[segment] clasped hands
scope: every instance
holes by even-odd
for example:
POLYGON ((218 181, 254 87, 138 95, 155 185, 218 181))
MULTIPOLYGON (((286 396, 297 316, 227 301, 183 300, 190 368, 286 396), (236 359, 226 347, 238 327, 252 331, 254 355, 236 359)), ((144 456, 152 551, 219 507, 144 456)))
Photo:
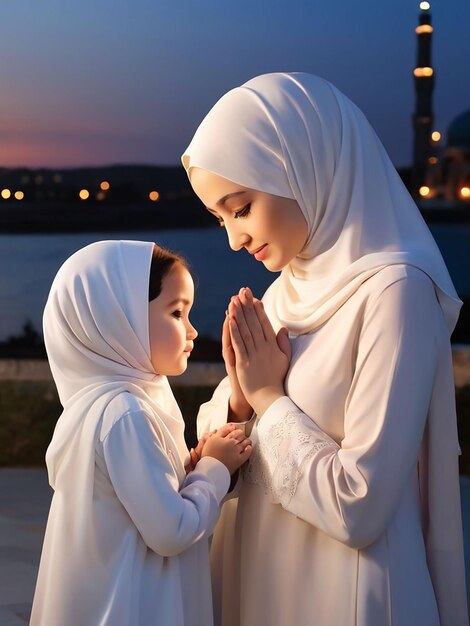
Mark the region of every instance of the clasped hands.
POLYGON ((288 370, 291 356, 291 349, 287 329, 283 328, 276 334, 264 310, 263 302, 253 297, 250 288, 242 288, 237 296, 231 298, 223 328, 222 339, 223 356, 231 385, 230 410, 229 421, 246 421, 254 412, 260 417, 274 401, 285 395, 284 380, 288 370))

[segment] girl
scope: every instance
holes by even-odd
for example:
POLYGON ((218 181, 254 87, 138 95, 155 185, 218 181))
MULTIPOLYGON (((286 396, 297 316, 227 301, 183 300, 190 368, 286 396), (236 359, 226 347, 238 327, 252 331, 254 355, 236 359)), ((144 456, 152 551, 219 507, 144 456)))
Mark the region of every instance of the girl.
POLYGON ((223 336, 228 375, 199 415, 199 429, 215 428, 228 419, 246 421, 254 410, 257 415, 251 436, 255 450, 246 469, 238 501, 226 504, 212 544, 217 613, 223 626, 312 626, 464 626, 468 624, 465 589, 458 474, 458 452, 450 339, 461 305, 434 241, 373 130, 355 105, 327 81, 307 74, 268 74, 254 79, 225 95, 206 116, 182 158, 195 192, 225 228, 233 251, 244 248, 271 271, 282 271, 262 299, 266 313, 247 288, 231 302, 223 336), (290 347, 283 330, 277 338, 272 326, 289 330, 290 347))
POLYGON ((193 280, 183 259, 150 243, 130 241, 103 241, 78 251, 64 263, 54 280, 44 312, 44 334, 50 365, 64 410, 58 422, 46 456, 50 484, 54 491, 44 542, 31 619, 31 626, 188 626, 213 624, 207 541, 218 517, 220 503, 229 486, 230 476, 250 455, 251 445, 241 430, 230 426, 208 437, 199 448, 194 471, 184 474, 189 457, 183 434, 184 422, 165 376, 183 373, 197 334, 189 320, 194 292, 193 280))

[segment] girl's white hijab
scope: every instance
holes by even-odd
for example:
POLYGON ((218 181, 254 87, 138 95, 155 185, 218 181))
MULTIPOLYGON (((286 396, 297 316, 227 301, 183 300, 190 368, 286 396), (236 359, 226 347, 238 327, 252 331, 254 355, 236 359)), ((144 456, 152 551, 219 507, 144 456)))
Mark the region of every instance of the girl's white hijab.
MULTIPOLYGON (((181 160, 190 178, 192 166, 205 169, 246 187, 296 200, 308 224, 308 239, 302 252, 285 267, 264 296, 266 311, 275 326, 285 325, 293 336, 311 332, 329 319, 365 280, 388 265, 407 264, 423 270, 433 282, 450 334, 455 326, 461 304, 440 253, 427 227, 375 133, 359 109, 335 87, 323 79, 304 73, 274 73, 257 77, 224 95, 205 117, 181 160)), ((449 349, 448 359, 440 363, 429 411, 419 464, 422 516, 428 562, 438 603, 442 624, 467 623, 465 583, 458 474, 458 450, 452 365, 449 349)))
POLYGON ((302 252, 287 265, 265 295, 265 303, 274 324, 286 326, 293 335, 311 332, 325 322, 370 276, 390 264, 409 264, 417 267, 429 275, 434 283, 450 332, 455 326, 461 304, 440 253, 414 202, 403 184, 376 134, 360 110, 343 94, 327 81, 312 75, 301 73, 274 73, 257 77, 224 95, 204 118, 181 160, 190 178, 192 166, 202 168, 249 188, 296 200, 308 224, 308 239, 302 252))
POLYGON ((147 415, 180 480, 184 478, 184 462, 188 452, 184 439, 184 425, 181 414, 166 377, 156 374, 150 359, 148 307, 149 274, 154 243, 149 242, 127 241, 101 241, 90 245, 73 254, 62 266, 54 279, 45 308, 43 321, 45 342, 50 366, 64 410, 57 423, 46 457, 50 485, 56 490, 67 494, 67 501, 73 505, 63 514, 69 517, 70 528, 76 525, 78 511, 82 520, 91 514, 95 460, 95 447, 98 442, 103 415, 110 424, 120 415, 110 415, 108 406, 114 397, 124 392, 132 394, 145 404, 147 415))

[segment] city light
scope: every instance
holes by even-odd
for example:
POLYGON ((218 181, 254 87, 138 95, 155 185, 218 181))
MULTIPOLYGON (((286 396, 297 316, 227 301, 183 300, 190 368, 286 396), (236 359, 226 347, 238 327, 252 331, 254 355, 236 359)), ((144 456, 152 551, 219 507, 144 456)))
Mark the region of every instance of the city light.
POLYGON ((420 77, 431 77, 433 74, 433 68, 429 67, 418 67, 414 69, 414 75, 419 78, 420 77))
POLYGON ((101 190, 106 191, 110 189, 110 185, 108 181, 102 181, 100 184, 100 186, 101 190))
POLYGON ((422 1, 419 6, 422 11, 426 11, 430 9, 430 3, 426 1, 422 1))
POLYGON ((79 196, 81 200, 86 200, 89 198, 90 194, 88 190, 86 189, 81 189, 79 193, 79 196))
POLYGON ((466 199, 470 199, 470 187, 466 186, 464 186, 459 189, 459 196, 463 199, 468 200, 466 199))
POLYGON ((21 191, 16 191, 14 195, 15 199, 18 200, 22 200, 24 197, 24 193, 21 191))
POLYGON ((433 156, 432 156, 428 158, 428 163, 432 165, 433 165, 437 164, 438 160, 437 157, 433 156))
POLYGON ((431 189, 427 186, 421 186, 419 189, 419 194, 423 197, 427 197, 430 195, 431 189))
POLYGON ((433 32, 433 28, 431 25, 427 24, 422 24, 424 25, 417 26, 415 30, 418 35, 423 34, 429 34, 433 32))
POLYGON ((160 195, 158 191, 151 191, 149 194, 149 198, 150 200, 155 202, 159 200, 160 195))
POLYGON ((439 142, 441 138, 441 133, 438 131, 433 131, 431 135, 432 140, 435 142, 439 142))
POLYGON ((6 199, 10 198, 11 194, 11 191, 8 189, 6 188, 1 191, 1 197, 4 199, 6 199))

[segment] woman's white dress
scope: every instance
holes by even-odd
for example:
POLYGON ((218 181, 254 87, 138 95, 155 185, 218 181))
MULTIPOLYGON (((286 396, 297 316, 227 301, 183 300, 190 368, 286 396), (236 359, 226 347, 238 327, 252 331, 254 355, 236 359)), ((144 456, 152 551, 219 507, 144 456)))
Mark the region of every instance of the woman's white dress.
MULTIPOLYGON (((395 265, 383 269, 364 282, 324 325, 311 333, 292 338, 292 359, 285 386, 287 396, 276 401, 254 425, 252 436, 256 448, 238 484, 239 497, 226 502, 213 539, 212 554, 215 624, 222 626, 456 626, 468 624, 466 613, 459 499, 454 394, 448 329, 429 277, 414 267, 395 265), (430 432, 435 412, 445 411, 446 433, 430 432), (446 462, 439 466, 439 446, 446 462)), ((199 433, 225 422, 230 389, 226 378, 198 416, 199 433)))

